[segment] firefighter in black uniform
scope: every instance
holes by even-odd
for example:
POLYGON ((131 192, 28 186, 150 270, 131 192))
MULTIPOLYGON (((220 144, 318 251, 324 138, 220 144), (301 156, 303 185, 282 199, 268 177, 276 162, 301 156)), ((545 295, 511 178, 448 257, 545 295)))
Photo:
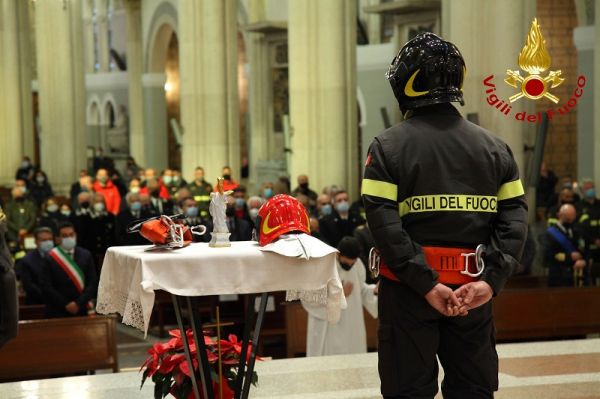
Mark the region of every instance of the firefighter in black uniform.
POLYGON ((376 137, 370 147, 366 163, 362 191, 368 223, 380 256, 379 270, 382 277, 379 293, 379 372, 383 398, 433 398, 438 390, 438 355, 445 372, 442 391, 445 398, 491 398, 498 385, 498 364, 490 298, 499 293, 520 259, 527 232, 527 207, 516 164, 508 146, 486 130, 463 119, 450 102, 463 102, 462 87, 465 71, 464 61, 456 46, 430 33, 424 33, 409 41, 394 59, 386 75, 406 120, 376 137))

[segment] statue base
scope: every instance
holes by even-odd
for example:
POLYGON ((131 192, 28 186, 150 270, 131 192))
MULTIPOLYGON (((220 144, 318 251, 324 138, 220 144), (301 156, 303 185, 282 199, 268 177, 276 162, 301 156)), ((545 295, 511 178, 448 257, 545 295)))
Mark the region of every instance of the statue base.
POLYGON ((209 243, 209 247, 230 247, 231 245, 230 240, 229 242, 229 237, 231 233, 226 233, 212 232, 211 235, 212 237, 210 242, 209 243))

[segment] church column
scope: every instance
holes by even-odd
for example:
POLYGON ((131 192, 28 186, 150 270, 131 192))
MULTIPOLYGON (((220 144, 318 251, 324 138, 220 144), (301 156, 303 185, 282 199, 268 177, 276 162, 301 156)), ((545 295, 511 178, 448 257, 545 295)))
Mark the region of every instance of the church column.
POLYGON ((164 87, 166 80, 166 75, 161 73, 147 73, 142 76, 142 81, 143 91, 142 95, 143 107, 143 126, 145 127, 143 133, 143 147, 144 154, 142 158, 145 162, 138 161, 139 164, 145 167, 152 167, 158 170, 165 169, 168 165, 167 108, 164 87))
MULTIPOLYGON (((600 140, 600 129, 594 130, 594 120, 595 116, 594 107, 595 96, 593 87, 595 80, 593 79, 595 66, 594 63, 595 27, 591 24, 586 26, 580 26, 574 29, 574 42, 577 49, 578 75, 584 75, 586 78, 586 85, 584 89, 584 94, 578 99, 577 106, 577 140, 578 178, 596 178, 597 183, 600 183, 600 175, 595 172, 595 163, 598 156, 596 145, 600 140)), ((575 83, 575 75, 571 78, 575 83)))
POLYGON ((98 29, 98 60, 100 68, 98 72, 109 72, 109 61, 108 24, 108 0, 95 0, 96 18, 98 29))
POLYGON ((507 99, 514 90, 503 82, 507 69, 518 69, 518 56, 525 42, 536 8, 536 1, 508 0, 500 2, 481 2, 477 0, 466 0, 462 2, 442 0, 442 15, 443 37, 457 45, 465 60, 467 72, 463 89, 465 100, 465 107, 457 106, 463 115, 470 113, 477 113, 480 125, 495 133, 511 147, 523 178, 524 174, 523 150, 524 136, 531 135, 537 125, 515 121, 514 116, 519 111, 535 112, 535 105, 533 101, 522 99, 511 104, 513 108, 509 117, 487 103, 483 80, 492 74, 500 98, 507 99))
POLYGON ((84 69, 85 73, 90 74, 95 72, 95 54, 94 31, 94 26, 92 17, 93 13, 93 7, 94 5, 93 0, 82 0, 83 10, 83 29, 84 39, 85 61, 85 67, 84 69))
POLYGON ((204 166, 209 180, 213 183, 224 165, 231 166, 235 178, 239 179, 240 163, 239 124, 239 104, 237 80, 237 51, 238 47, 237 26, 237 0, 205 0, 201 2, 188 1, 180 3, 179 22, 180 30, 181 116, 183 131, 182 164, 184 176, 193 176, 194 168, 199 165, 204 166))
POLYGON ((135 159, 138 164, 145 165, 146 163, 144 147, 145 143, 144 136, 144 109, 142 79, 143 69, 143 62, 141 6, 141 0, 128 0, 126 3, 127 19, 127 63, 128 83, 129 89, 128 93, 129 105, 129 125, 130 153, 135 159))
POLYGON ((50 180, 58 193, 65 193, 78 174, 78 170, 86 166, 85 92, 83 65, 82 16, 80 0, 65 0, 60 2, 53 0, 38 0, 35 4, 36 36, 36 47, 38 71, 39 99, 41 126, 40 143, 42 168, 48 173, 50 180))
POLYGON ((0 185, 10 185, 14 183, 15 172, 19 165, 23 155, 33 155, 32 130, 33 129, 31 103, 31 62, 29 54, 29 41, 28 2, 16 2, 12 0, 0 0, 0 65, 0 85, 2 92, 0 99, 0 148, 2 152, 0 159, 0 185))
POLYGON ((356 3, 343 0, 307 0, 289 2, 289 65, 290 77, 290 109, 292 132, 291 147, 293 151, 291 163, 291 180, 295 181, 297 174, 309 174, 312 186, 320 190, 325 185, 336 184, 345 187, 352 198, 358 197, 359 165, 357 147, 356 54, 356 3))
MULTIPOLYGON (((269 136, 271 132, 270 123, 271 125, 269 98, 269 89, 271 89, 269 59, 269 45, 264 33, 247 32, 249 61, 249 113, 250 129, 249 150, 250 172, 250 187, 257 188, 261 178, 257 174, 257 162, 269 160, 269 136)), ((266 20, 264 0, 249 0, 249 24, 266 20)))

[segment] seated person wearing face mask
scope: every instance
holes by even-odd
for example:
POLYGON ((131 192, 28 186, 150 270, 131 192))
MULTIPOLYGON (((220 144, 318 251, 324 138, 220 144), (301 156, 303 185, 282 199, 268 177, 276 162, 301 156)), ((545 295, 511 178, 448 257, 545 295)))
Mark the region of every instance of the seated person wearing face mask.
POLYGON ((69 221, 69 217, 63 214, 55 198, 51 197, 45 201, 43 207, 43 211, 38 218, 37 227, 46 227, 50 228, 56 233, 59 224, 69 221))
POLYGON ((120 212, 115 221, 115 232, 117 243, 117 245, 125 246, 134 245, 149 245, 151 243, 139 234, 135 234, 127 233, 127 228, 134 220, 145 219, 155 215, 148 212, 148 209, 143 208, 140 198, 140 194, 136 192, 130 192, 125 196, 127 207, 121 212, 120 212))
MULTIPOLYGON (((199 215, 199 209, 198 204, 194 198, 189 197, 182 200, 179 204, 185 217, 183 224, 187 226, 191 227, 199 225, 205 225, 208 231, 212 231, 212 222, 208 218, 204 218, 199 215)), ((200 236, 196 235, 192 235, 193 239, 193 242, 209 242, 211 238, 210 234, 205 234, 200 236)))
POLYGON ((352 236, 355 228, 361 225, 365 224, 365 220, 358 215, 350 212, 350 206, 348 200, 348 195, 346 191, 341 190, 336 193, 334 197, 334 208, 330 214, 321 218, 319 222, 320 233, 325 242, 336 248, 343 236, 352 236))
POLYGON ((226 210, 226 221, 228 229, 231 234, 229 238, 231 242, 232 241, 248 241, 252 239, 252 235, 253 227, 251 223, 247 220, 243 218, 236 217, 236 210, 235 206, 236 200, 234 197, 230 196, 226 198, 228 202, 226 210))
POLYGON ((365 268, 359 257, 359 249, 357 240, 352 237, 344 237, 340 242, 337 248, 339 252, 337 256, 338 272, 342 281, 348 308, 342 310, 339 322, 334 324, 328 324, 326 307, 302 302, 304 307, 308 312, 307 343, 307 356, 318 356, 360 353, 367 353, 367 343, 363 307, 374 317, 378 317, 376 286, 366 284, 365 268))
POLYGON ((92 234, 95 239, 93 248, 88 248, 94 257, 95 264, 99 267, 101 267, 106 250, 111 246, 115 245, 116 240, 115 237, 115 216, 107 211, 104 196, 97 192, 92 201, 93 214, 91 226, 87 226, 92 232, 92 234))
POLYGON ((91 253, 85 249, 77 246, 77 237, 73 224, 65 223, 60 226, 56 241, 57 246, 48 253, 42 279, 42 289, 46 304, 46 317, 55 317, 83 316, 93 312, 93 301, 96 296, 98 283, 96 269, 91 253))
POLYGON ((36 305, 45 303, 41 282, 43 270, 46 266, 47 253, 54 248, 54 234, 52 229, 48 227, 38 227, 34 232, 36 246, 36 250, 29 252, 26 256, 19 260, 16 266, 18 276, 26 295, 25 302, 26 305, 36 305))
POLYGON ((99 169, 96 174, 96 180, 93 185, 93 190, 97 193, 101 193, 104 197, 106 210, 110 213, 114 215, 118 214, 120 210, 121 200, 121 195, 116 185, 112 181, 109 177, 107 169, 99 169))

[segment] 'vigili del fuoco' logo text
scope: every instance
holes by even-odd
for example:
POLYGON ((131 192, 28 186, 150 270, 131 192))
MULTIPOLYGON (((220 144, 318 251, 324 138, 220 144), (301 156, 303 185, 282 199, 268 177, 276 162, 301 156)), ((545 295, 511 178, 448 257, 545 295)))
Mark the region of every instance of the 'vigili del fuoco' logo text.
MULTIPOLYGON (((550 55, 546 48, 543 36, 536 18, 534 18, 525 44, 518 57, 519 68, 529 75, 522 76, 520 71, 508 69, 504 80, 506 84, 520 90, 509 97, 508 101, 499 98, 496 92, 496 86, 493 80, 495 75, 490 75, 483 80, 487 103, 506 116, 511 116, 512 103, 524 97, 532 100, 547 99, 556 105, 561 100, 555 95, 551 91, 562 84, 565 80, 561 75, 561 70, 551 70, 544 76, 545 71, 549 70, 551 65, 550 55)), ((585 76, 580 75, 577 80, 572 97, 557 108, 550 108, 544 112, 551 119, 556 116, 565 115, 576 106, 578 98, 582 96, 586 80, 585 76)), ((524 112, 518 112, 513 114, 516 120, 535 123, 542 121, 542 111, 531 115, 524 112)))

